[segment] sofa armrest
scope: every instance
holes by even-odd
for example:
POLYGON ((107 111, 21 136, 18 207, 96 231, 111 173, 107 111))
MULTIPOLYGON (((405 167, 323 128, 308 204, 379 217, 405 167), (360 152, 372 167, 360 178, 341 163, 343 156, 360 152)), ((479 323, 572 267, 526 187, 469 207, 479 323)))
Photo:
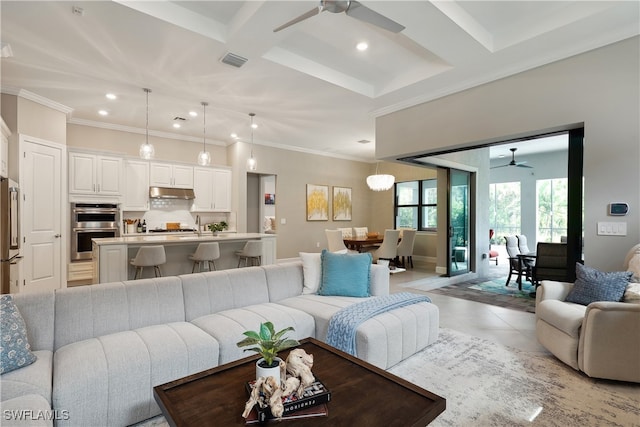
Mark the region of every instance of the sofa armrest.
POLYGON ((370 292, 372 296, 383 296, 389 294, 389 276, 390 276, 388 267, 376 264, 372 264, 370 271, 370 292))
POLYGON ((569 292, 573 286, 573 283, 553 281, 547 280, 543 280, 539 286, 536 291, 536 304, 538 304, 542 301, 550 299, 564 301, 569 292))
POLYGON ((587 307, 581 331, 578 355, 578 363, 581 370, 591 377, 605 378, 625 381, 640 382, 640 304, 617 302, 594 302, 587 307))

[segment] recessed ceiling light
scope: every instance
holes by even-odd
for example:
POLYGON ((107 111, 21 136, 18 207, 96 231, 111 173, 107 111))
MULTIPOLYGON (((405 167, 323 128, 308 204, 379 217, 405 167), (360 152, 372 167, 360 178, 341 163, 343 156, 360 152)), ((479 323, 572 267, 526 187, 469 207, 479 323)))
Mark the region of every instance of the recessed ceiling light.
POLYGON ((113 100, 117 99, 117 96, 115 94, 111 93, 108 93, 105 95, 107 99, 113 100))
POLYGON ((367 144, 372 142, 369 140, 363 139, 358 141, 357 142, 361 144, 367 144))
POLYGON ((259 127, 258 126, 256 123, 252 123, 251 126, 251 128, 255 129, 259 127))
POLYGON ((237 137, 239 136, 235 133, 231 133, 231 134, 230 136, 235 139, 239 138, 237 137))
POLYGON ((174 123, 173 126, 173 127, 177 129, 181 127, 182 126, 178 123, 174 123))
POLYGON ((102 116, 107 116, 109 114, 108 111, 104 110, 100 110, 99 109, 98 114, 102 116))
POLYGON ((190 111, 189 114, 192 117, 197 117, 198 115, 198 113, 194 111, 190 111))
POLYGON ((368 44, 365 42, 361 42, 357 44, 356 47, 359 51, 364 51, 368 49, 368 44))

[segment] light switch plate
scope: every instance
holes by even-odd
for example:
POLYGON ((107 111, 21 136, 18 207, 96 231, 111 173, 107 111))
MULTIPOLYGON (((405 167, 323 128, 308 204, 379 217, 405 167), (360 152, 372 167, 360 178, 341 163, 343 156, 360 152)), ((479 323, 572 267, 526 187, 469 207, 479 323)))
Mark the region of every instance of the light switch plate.
POLYGON ((627 236, 627 222, 597 222, 597 235, 612 236, 627 236))

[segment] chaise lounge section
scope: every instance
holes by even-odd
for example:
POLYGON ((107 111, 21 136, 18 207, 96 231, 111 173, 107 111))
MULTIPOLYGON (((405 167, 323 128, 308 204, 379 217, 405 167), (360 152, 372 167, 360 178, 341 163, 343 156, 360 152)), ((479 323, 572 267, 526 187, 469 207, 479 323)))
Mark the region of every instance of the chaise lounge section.
MULTIPOLYGON (((301 262, 283 264, 70 288, 42 294, 14 295, 14 301, 26 323, 27 336, 38 360, 33 364, 2 375, 2 408, 42 411, 53 414, 56 425, 130 425, 160 414, 152 395, 153 386, 247 356, 236 345, 244 331, 256 328, 259 323, 269 320, 279 329, 289 326, 296 328, 291 338, 301 339, 310 336, 325 341, 328 321, 333 313, 364 298, 303 294, 304 276, 301 262)), ((356 356, 382 368, 388 368, 436 341, 438 332, 438 307, 432 304, 423 302, 380 314, 359 325, 356 334, 356 356)), ((370 271, 370 292, 373 298, 389 293, 389 273, 386 267, 372 265, 370 271)), ((12 420, 3 419, 3 425, 33 425, 12 420)))

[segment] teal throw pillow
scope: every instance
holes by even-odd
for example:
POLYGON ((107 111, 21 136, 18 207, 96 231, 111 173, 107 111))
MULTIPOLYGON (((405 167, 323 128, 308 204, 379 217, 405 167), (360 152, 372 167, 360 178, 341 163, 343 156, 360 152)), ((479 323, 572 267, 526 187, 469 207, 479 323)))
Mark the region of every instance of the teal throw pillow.
POLYGON ((370 268, 372 261, 372 255, 369 253, 355 254, 339 254, 323 250, 321 256, 321 279, 320 288, 318 294, 326 296, 337 296, 366 297, 370 296, 370 268))
POLYGON ((578 263, 576 265, 576 280, 572 288, 566 297, 565 301, 577 303, 577 304, 588 305, 593 302, 600 301, 621 301, 624 295, 625 290, 632 276, 633 272, 602 272, 578 263))
POLYGON ((0 375, 28 365, 36 361, 36 357, 30 350, 30 346, 27 340, 26 326, 24 320, 14 302, 11 295, 2 295, 0 298, 0 328, 1 332, 0 341, 0 375))

